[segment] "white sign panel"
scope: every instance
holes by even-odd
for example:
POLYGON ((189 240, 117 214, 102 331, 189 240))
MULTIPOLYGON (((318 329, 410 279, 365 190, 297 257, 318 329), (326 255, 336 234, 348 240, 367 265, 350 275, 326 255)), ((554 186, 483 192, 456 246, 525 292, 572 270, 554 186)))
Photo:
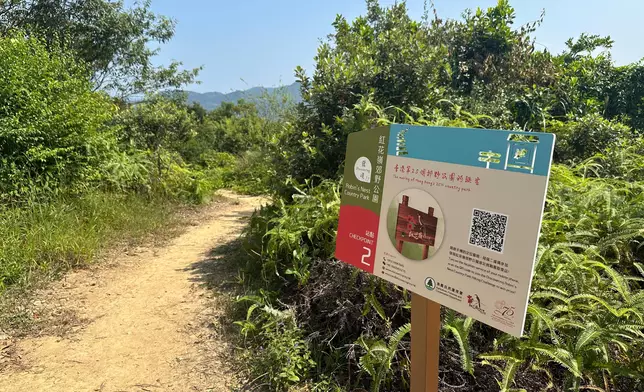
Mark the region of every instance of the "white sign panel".
POLYGON ((520 336, 523 330, 555 138, 553 134, 458 128, 412 126, 395 124, 349 135, 342 200, 336 250, 337 258, 503 331, 520 336))

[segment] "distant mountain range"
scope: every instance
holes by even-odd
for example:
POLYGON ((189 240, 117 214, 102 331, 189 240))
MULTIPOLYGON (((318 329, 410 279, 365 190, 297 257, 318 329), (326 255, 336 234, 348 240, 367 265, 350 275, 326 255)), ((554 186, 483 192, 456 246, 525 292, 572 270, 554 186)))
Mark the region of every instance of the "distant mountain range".
POLYGON ((255 87, 242 91, 240 90, 225 94, 220 92, 213 92, 199 93, 186 90, 188 103, 197 102, 207 110, 211 110, 221 105, 222 102, 236 102, 241 99, 248 101, 253 101, 259 99, 265 94, 285 93, 296 102, 301 102, 300 85, 297 81, 292 84, 287 86, 277 87, 255 87))

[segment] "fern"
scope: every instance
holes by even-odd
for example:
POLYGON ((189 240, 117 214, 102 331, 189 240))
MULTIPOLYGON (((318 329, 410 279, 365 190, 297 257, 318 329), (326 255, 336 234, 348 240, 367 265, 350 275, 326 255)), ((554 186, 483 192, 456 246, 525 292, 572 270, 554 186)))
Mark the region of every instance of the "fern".
POLYGON ((570 351, 563 348, 544 344, 538 344, 528 347, 538 354, 543 354, 551 360, 564 367, 570 371, 575 377, 581 377, 581 373, 579 364, 570 351))
POLYGON ((361 356, 359 361, 361 368, 371 376, 372 380, 371 387, 371 392, 379 392, 380 386, 390 373, 392 367, 392 363, 397 352, 401 341, 411 331, 411 324, 408 323, 398 328, 390 337, 388 344, 381 340, 368 340, 361 336, 358 340, 358 344, 366 351, 365 355, 361 356))
POLYGON ((493 366, 501 375, 501 381, 497 380, 500 389, 499 392, 528 392, 524 389, 513 388, 515 375, 524 361, 520 359, 505 355, 495 354, 488 354, 486 355, 481 355, 483 365, 493 366), (505 366, 503 369, 489 361, 505 361, 505 366))
POLYGON ((470 317, 461 318, 457 316, 455 310, 447 309, 443 328, 450 332, 453 337, 456 341, 459 347, 461 360, 461 363, 463 370, 473 375, 474 371, 472 356, 469 341, 469 334, 475 321, 470 317))

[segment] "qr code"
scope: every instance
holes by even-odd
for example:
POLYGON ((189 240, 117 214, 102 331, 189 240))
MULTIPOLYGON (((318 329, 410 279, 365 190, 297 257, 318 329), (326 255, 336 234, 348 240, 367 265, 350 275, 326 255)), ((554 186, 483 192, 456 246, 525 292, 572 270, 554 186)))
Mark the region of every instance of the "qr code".
POLYGON ((501 214, 477 209, 473 209, 469 240, 469 244, 479 247, 491 250, 495 252, 502 253, 504 248, 506 231, 507 231, 508 216, 501 214))

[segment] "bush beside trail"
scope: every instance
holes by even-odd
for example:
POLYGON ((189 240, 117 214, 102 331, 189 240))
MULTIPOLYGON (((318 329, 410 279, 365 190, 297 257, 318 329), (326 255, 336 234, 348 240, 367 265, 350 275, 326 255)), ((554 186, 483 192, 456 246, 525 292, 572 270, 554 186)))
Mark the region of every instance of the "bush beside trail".
POLYGON ((264 390, 342 391, 346 390, 399 391, 409 388, 410 355, 409 351, 410 293, 333 259, 347 134, 391 123, 556 132, 558 141, 549 185, 524 338, 514 338, 443 308, 440 390, 445 391, 633 391, 642 389, 644 335, 643 184, 639 114, 627 105, 604 105, 624 86, 619 74, 639 75, 640 64, 616 68, 609 57, 610 39, 586 35, 567 42, 568 49, 559 56, 534 50, 532 34, 542 20, 514 29, 514 9, 504 0, 492 8, 465 13, 462 20, 445 20, 426 14, 422 21, 413 21, 402 4, 381 8, 376 1, 367 1, 367 14, 350 22, 339 15, 333 24, 335 31, 319 48, 313 76, 297 68, 303 99, 279 136, 281 144, 263 147, 276 175, 265 183, 274 203, 254 215, 244 237, 245 254, 237 258, 242 290, 237 309, 249 385, 264 390))

